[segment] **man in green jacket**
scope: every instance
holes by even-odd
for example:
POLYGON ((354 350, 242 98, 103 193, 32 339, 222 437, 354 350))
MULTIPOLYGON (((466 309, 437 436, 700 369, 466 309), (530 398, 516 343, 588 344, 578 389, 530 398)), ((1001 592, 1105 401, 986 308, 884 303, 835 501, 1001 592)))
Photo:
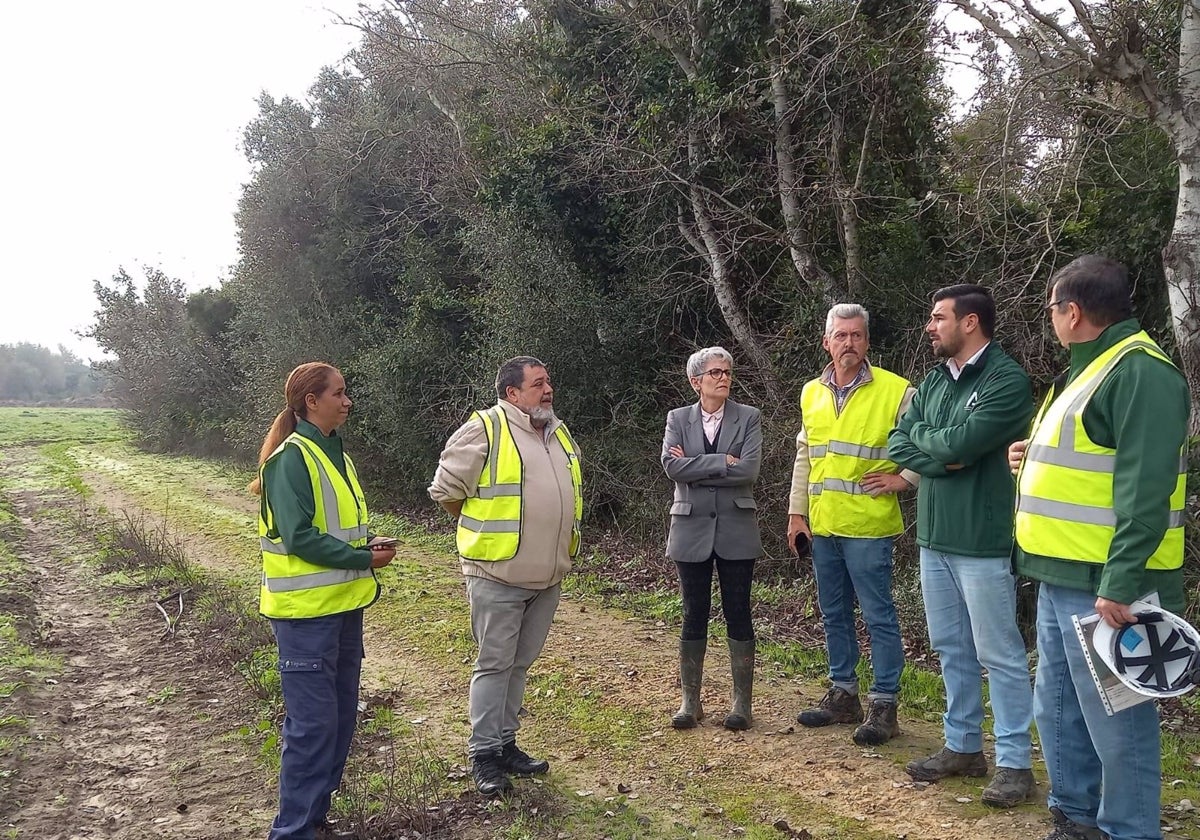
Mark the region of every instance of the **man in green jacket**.
POLYGON ((1029 438, 1010 447, 1010 467, 1019 469, 1015 560, 1019 574, 1039 580, 1035 713, 1051 785, 1048 801, 1056 826, 1046 840, 1111 838, 1115 840, 1156 840, 1160 837, 1161 768, 1158 713, 1154 702, 1144 702, 1108 716, 1088 668, 1071 618, 1096 612, 1113 628, 1138 621, 1129 604, 1156 591, 1165 609, 1181 613, 1185 605, 1183 584, 1184 452, 1190 408, 1187 384, 1179 371, 1133 318, 1127 269, 1112 260, 1095 255, 1077 258, 1052 277, 1047 311, 1057 338, 1070 353, 1070 367, 1049 393, 1029 438))
POLYGON ((1011 562, 1014 485, 1007 461, 1007 446, 1024 432, 1034 410, 1027 374, 992 340, 996 308, 987 288, 964 283, 936 291, 927 330, 935 356, 946 360, 926 376, 904 416, 889 436, 888 455, 896 464, 919 473, 917 536, 920 553, 921 584, 931 644, 940 657, 946 693, 945 747, 936 754, 909 763, 905 771, 916 780, 933 781, 949 776, 984 776, 982 670, 987 669, 996 743, 996 772, 981 796, 985 805, 1010 808, 1027 800, 1035 788, 1031 768, 1032 697, 1025 647, 1016 622, 1016 594, 1011 562))

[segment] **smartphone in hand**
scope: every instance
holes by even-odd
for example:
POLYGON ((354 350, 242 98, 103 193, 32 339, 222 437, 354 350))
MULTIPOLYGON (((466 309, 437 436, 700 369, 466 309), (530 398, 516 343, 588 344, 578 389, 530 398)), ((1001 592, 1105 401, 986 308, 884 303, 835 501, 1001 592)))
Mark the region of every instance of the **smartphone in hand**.
POLYGON ((811 549, 811 541, 807 535, 802 531, 798 531, 795 536, 794 540, 794 544, 798 557, 802 558, 806 556, 811 549))

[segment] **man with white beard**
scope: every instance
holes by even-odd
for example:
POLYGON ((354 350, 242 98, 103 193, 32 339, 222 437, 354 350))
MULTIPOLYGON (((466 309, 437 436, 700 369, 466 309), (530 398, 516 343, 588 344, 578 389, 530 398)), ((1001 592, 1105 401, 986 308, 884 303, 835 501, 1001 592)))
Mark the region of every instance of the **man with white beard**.
POLYGON ((553 410, 553 388, 545 364, 530 356, 518 356, 503 363, 496 376, 497 405, 475 413, 448 438, 428 494, 459 521, 455 538, 467 586, 473 636, 479 648, 469 689, 470 736, 468 746, 474 780, 480 793, 491 798, 513 790, 509 775, 526 776, 548 772, 549 762, 531 757, 515 744, 528 670, 543 648, 559 599, 561 583, 579 549, 582 512, 582 484, 579 448, 553 410))

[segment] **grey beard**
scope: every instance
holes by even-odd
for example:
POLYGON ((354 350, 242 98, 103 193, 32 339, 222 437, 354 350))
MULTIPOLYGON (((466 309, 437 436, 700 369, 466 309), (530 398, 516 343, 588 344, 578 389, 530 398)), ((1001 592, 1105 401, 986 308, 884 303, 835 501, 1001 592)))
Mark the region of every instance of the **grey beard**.
POLYGON ((529 416, 532 424, 536 427, 544 427, 555 420, 555 414, 552 408, 544 408, 540 405, 529 410, 529 416))

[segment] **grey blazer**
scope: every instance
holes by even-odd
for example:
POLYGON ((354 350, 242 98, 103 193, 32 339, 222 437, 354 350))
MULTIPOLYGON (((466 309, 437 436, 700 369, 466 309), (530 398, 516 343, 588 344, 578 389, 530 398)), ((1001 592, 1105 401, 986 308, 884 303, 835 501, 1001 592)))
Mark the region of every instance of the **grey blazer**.
POLYGON ((705 441, 699 403, 669 411, 660 457, 666 474, 675 484, 666 552, 669 558, 678 562, 704 562, 715 552, 719 557, 732 560, 753 559, 763 555, 753 489, 759 475, 762 453, 761 417, 758 409, 727 400, 714 454, 705 454, 705 441), (670 447, 679 445, 686 456, 677 458, 669 454, 670 447), (741 459, 730 467, 725 460, 728 453, 741 459))

